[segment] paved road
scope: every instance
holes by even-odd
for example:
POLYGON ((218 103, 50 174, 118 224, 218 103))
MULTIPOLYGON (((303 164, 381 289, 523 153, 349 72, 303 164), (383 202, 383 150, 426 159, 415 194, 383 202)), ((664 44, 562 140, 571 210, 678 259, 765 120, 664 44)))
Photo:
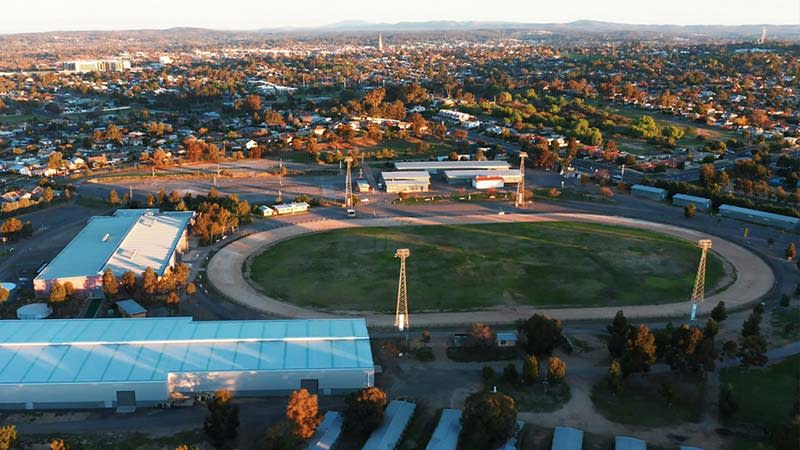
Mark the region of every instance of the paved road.
MULTIPOLYGON (((691 240, 710 237, 714 239, 714 250, 734 266, 738 277, 726 291, 711 296, 700 308, 700 313, 707 314, 717 301, 723 300, 733 308, 753 302, 768 294, 773 286, 775 279, 770 268, 765 262, 742 247, 722 239, 692 230, 651 222, 612 216, 561 213, 549 214, 529 214, 405 217, 348 220, 344 219, 318 221, 252 234, 221 249, 210 261, 208 275, 214 286, 227 297, 249 308, 284 317, 311 318, 330 318, 338 315, 300 307, 275 300, 256 290, 246 281, 241 269, 248 257, 277 242, 304 234, 343 228, 366 226, 392 226, 479 223, 526 222, 572 220, 606 223, 648 229, 691 240)), ((413 324, 423 326, 466 324, 474 322, 477 318, 486 323, 507 323, 528 317, 536 312, 552 315, 564 320, 606 320, 614 315, 620 307, 572 308, 544 309, 521 305, 512 307, 500 307, 485 311, 414 314, 413 324)), ((628 318, 652 318, 681 317, 686 315, 687 305, 682 302, 673 304, 633 306, 624 308, 628 318)), ((391 327, 395 317, 385 314, 365 313, 369 327, 391 327)))

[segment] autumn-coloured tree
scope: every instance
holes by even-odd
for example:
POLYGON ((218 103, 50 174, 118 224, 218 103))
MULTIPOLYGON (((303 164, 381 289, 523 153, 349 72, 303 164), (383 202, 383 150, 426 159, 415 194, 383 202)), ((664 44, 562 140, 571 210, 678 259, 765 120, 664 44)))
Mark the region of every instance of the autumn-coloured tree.
POLYGON ((526 356, 523 360, 522 379, 524 383, 530 385, 535 383, 539 381, 540 375, 539 360, 534 356, 526 356))
POLYGON ((102 277, 103 291, 107 297, 111 297, 115 296, 119 291, 119 284, 115 275, 110 268, 104 272, 102 277))
POLYGON ((145 271, 141 274, 141 286, 143 291, 146 295, 150 296, 154 295, 157 291, 158 287, 158 276, 152 267, 147 267, 145 271))
POLYGON ((548 381, 557 384, 563 381, 566 376, 566 372, 567 368, 566 363, 557 357, 551 357, 548 361, 548 381))
POLYGON ((125 271, 122 275, 119 282, 123 288, 127 291, 128 295, 132 295, 135 292, 137 284, 137 278, 135 273, 131 271, 125 271))
POLYGON ((797 255, 797 249, 795 243, 791 242, 788 246, 785 251, 785 254, 787 261, 792 261, 797 255))
POLYGON ((344 428, 352 432, 357 435, 365 436, 375 430, 383 422, 384 410, 388 402, 386 393, 376 386, 362 389, 351 394, 347 397, 346 402, 347 406, 343 413, 344 419, 344 428))
POLYGON ((622 390, 622 386, 623 376, 621 366, 618 360, 614 359, 611 363, 609 368, 608 375, 608 386, 610 391, 614 393, 618 393, 622 390))
POLYGON ((11 217, 3 222, 0 226, 0 233, 5 237, 13 238, 19 233, 23 230, 23 224, 20 220, 15 217, 11 217))
POLYGON ((57 280, 51 284, 49 296, 49 302, 56 304, 63 302, 67 298, 66 290, 62 284, 57 280))
POLYGON ((76 289, 72 281, 68 281, 64 283, 64 289, 67 297, 69 298, 73 297, 76 291, 76 289))
POLYGON ((119 205, 121 201, 119 195, 117 191, 112 189, 109 193, 107 201, 109 205, 114 206, 119 205))
POLYGON ((319 413, 318 400, 317 395, 312 395, 305 389, 300 389, 292 392, 286 410, 286 415, 288 419, 296 425, 295 429, 298 436, 304 439, 310 438, 323 418, 319 413))
POLYGON ((491 347, 494 343, 495 337, 494 333, 489 326, 480 322, 472 324, 470 331, 470 335, 473 345, 486 348, 491 347))
POLYGON ((170 291, 167 296, 164 302, 168 305, 175 306, 179 304, 180 302, 180 297, 178 293, 174 291, 170 291))
POLYGON ((8 425, 0 427, 0 450, 8 450, 14 446, 16 442, 17 438, 17 433, 15 425, 8 425))
POLYGON ((204 430, 209 439, 215 446, 220 447, 229 441, 235 438, 238 432, 239 422, 239 406, 232 403, 232 392, 225 390, 216 391, 212 400, 207 403, 208 414, 204 422, 204 430))
POLYGON ((517 414, 515 402, 511 397, 498 393, 493 393, 484 391, 472 395, 467 398, 464 405, 461 421, 463 431, 460 436, 460 448, 466 448, 465 444, 472 448, 497 448, 507 441, 512 434, 517 422, 517 414))
POLYGON ((631 330, 626 343, 626 347, 621 362, 623 372, 626 376, 633 373, 642 372, 649 372, 651 366, 655 363, 656 355, 656 351, 655 338, 647 326, 643 324, 631 330))
POLYGON ((50 444, 49 447, 50 450, 68 450, 68 448, 65 443, 62 439, 53 439, 50 444))

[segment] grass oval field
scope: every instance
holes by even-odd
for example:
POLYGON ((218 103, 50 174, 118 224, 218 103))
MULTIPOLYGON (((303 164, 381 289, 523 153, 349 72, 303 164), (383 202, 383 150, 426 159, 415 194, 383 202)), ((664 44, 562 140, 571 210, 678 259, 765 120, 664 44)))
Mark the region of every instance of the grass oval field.
MULTIPOLYGON (((491 308, 497 306, 530 305, 544 307, 622 306, 666 303, 687 300, 691 292, 700 251, 693 243, 651 231, 583 222, 543 222, 470 225, 417 226, 343 229, 298 237, 276 244, 248 261, 247 274, 252 283, 273 298, 302 306, 334 311, 361 311, 394 312, 399 261, 393 256, 397 248, 406 247, 411 249, 408 265, 409 304, 414 311, 453 311, 491 308)), ((707 271, 707 292, 720 289, 732 282, 734 277, 726 276, 722 261, 716 255, 710 254, 707 271)))

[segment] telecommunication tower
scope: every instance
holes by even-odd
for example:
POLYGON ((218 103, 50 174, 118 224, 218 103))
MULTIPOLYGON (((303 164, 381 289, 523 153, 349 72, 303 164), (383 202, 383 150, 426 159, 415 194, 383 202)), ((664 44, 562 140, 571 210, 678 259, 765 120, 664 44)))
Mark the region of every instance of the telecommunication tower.
POLYGON ((382 34, 379 34, 378 46, 378 50, 379 52, 383 52, 384 50, 384 42, 382 34))
POLYGON ((704 290, 706 271, 706 263, 708 250, 712 245, 712 241, 708 239, 703 239, 698 241, 698 244, 701 250, 701 255, 694 286, 690 300, 691 304, 691 310, 690 321, 696 320, 697 305, 704 300, 704 290))
POLYGON ((762 31, 759 39, 758 40, 758 44, 762 45, 766 43, 767 37, 767 30, 765 26, 763 28, 762 26, 762 31))
POLYGON ((345 197, 344 208, 351 208, 353 205, 352 180, 351 165, 353 161, 353 157, 345 157, 346 167, 345 193, 345 197))
POLYGON ((520 180, 517 186, 517 189, 515 205, 517 207, 521 207, 524 205, 525 185, 525 158, 528 156, 526 152, 519 152, 520 162, 520 180))
POLYGON ((401 332, 408 329, 410 324, 409 319, 407 292, 406 269, 406 260, 409 255, 410 257, 410 249, 406 248, 396 250, 395 257, 400 258, 400 272, 398 286, 395 325, 401 332))

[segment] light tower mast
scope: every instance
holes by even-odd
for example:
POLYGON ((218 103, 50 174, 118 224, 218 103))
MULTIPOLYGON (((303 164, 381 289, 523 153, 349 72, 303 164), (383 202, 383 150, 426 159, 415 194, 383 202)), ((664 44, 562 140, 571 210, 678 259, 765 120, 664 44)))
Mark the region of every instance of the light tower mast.
POLYGON ((697 307, 704 299, 704 290, 706 269, 706 265, 708 249, 712 247, 712 241, 708 239, 703 239, 698 241, 698 244, 701 250, 701 255, 694 286, 690 300, 691 304, 691 310, 690 321, 696 320, 697 307))
POLYGON ((352 180, 351 165, 353 161, 353 158, 348 156, 344 159, 346 163, 346 169, 345 192, 345 197, 344 208, 351 208, 353 205, 352 180))
POLYGON ((515 205, 517 208, 524 206, 525 184, 525 159, 528 156, 526 152, 519 152, 520 162, 520 180, 517 186, 517 189, 515 205))
POLYGON ((410 249, 407 248, 397 249, 395 257, 400 258, 400 272, 398 286, 395 325, 401 332, 408 329, 410 324, 409 319, 407 292, 406 269, 406 259, 410 254, 410 249))

